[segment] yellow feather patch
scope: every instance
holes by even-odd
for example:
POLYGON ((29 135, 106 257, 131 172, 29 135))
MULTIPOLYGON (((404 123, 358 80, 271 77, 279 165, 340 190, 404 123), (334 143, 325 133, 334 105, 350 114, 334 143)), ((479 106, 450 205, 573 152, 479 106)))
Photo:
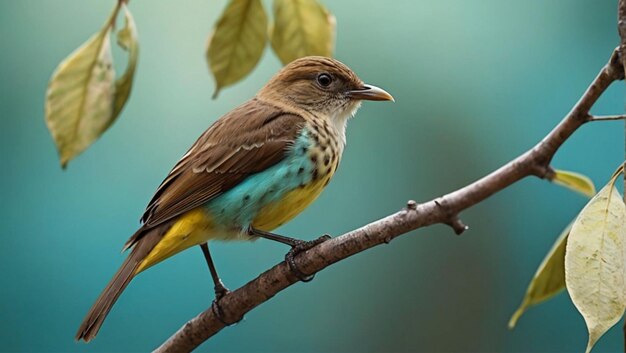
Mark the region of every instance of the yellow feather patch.
MULTIPOLYGON (((239 238, 230 234, 220 234, 226 230, 217 230, 211 217, 203 208, 199 207, 180 216, 171 228, 141 263, 135 273, 135 275, 158 263, 188 248, 205 242, 211 239, 228 240, 235 240, 239 238)), ((283 198, 262 208, 252 224, 255 228, 266 231, 270 231, 289 221, 301 212, 320 195, 330 175, 320 180, 287 193, 283 198)), ((254 240, 254 237, 249 237, 248 240, 254 240)))
POLYGON ((213 223, 211 217, 201 208, 197 208, 181 215, 176 222, 155 247, 146 257, 139 266, 135 273, 136 274, 150 267, 179 252, 188 248, 205 242, 211 237, 212 233, 213 223))
POLYGON ((260 210, 258 214, 252 222, 252 227, 265 231, 270 231, 289 221, 301 212, 317 198, 324 188, 327 181, 331 176, 330 175, 320 180, 289 192, 279 200, 269 204, 260 210))

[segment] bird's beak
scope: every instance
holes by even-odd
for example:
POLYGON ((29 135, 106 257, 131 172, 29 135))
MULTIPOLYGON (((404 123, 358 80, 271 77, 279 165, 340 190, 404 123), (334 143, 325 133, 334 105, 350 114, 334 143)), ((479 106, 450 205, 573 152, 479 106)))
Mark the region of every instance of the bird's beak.
POLYGON ((384 90, 378 87, 371 85, 363 85, 360 89, 352 90, 348 91, 348 96, 353 99, 367 100, 376 101, 391 101, 395 102, 394 98, 390 94, 384 90))

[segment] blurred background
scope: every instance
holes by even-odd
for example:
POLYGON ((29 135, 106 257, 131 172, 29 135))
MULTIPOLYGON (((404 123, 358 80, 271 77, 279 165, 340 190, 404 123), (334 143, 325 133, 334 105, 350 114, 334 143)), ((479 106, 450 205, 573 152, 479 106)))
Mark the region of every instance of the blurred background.
MULTIPOLYGON (((63 172, 42 116, 47 81, 60 61, 102 26, 115 1, 23 0, 0 2, 0 156, 3 168, 0 174, 0 350, 27 352, 140 352, 155 348, 190 318, 208 306, 213 298, 212 283, 199 248, 189 250, 138 276, 120 298, 95 341, 87 345, 73 341, 76 328, 94 300, 122 261, 121 246, 138 226, 138 218, 161 180, 201 132, 220 116, 250 97, 281 67, 278 59, 268 49, 256 70, 241 83, 223 90, 217 100, 210 99, 214 86, 204 58, 206 40, 226 1, 190 0, 184 2, 132 0, 130 6, 138 26, 141 48, 139 67, 131 99, 116 124, 63 172)), ((616 31, 616 1, 434 1, 322 1, 337 18, 336 57, 353 68, 367 82, 386 88, 397 99, 395 104, 365 103, 348 128, 348 143, 339 172, 322 196, 299 217, 277 232, 310 239, 327 232, 336 236, 400 209, 409 198, 424 201, 466 185, 523 152, 545 135, 568 111, 608 59, 619 40, 616 31)), ((242 323, 226 329, 199 348, 201 352, 370 352, 450 351, 517 352, 583 351, 587 338, 584 322, 565 293, 525 314, 514 331, 506 330, 507 321, 520 302, 530 278, 559 233, 584 205, 586 198, 547 182, 528 178, 462 214, 470 230, 458 238, 448 227, 436 226, 416 231, 342 262, 318 274, 312 283, 295 285, 247 315, 242 323)), ((623 124, 617 121, 585 125, 562 147, 554 161, 554 167, 583 172, 601 187, 623 159, 623 124)), ((286 247, 261 240, 254 243, 220 243, 212 245, 216 264, 228 288, 237 288, 283 258, 286 247)), ((624 87, 616 83, 593 108, 595 114, 621 114, 624 106, 624 87)), ((595 352, 621 351, 623 343, 620 323, 598 343, 595 352)))

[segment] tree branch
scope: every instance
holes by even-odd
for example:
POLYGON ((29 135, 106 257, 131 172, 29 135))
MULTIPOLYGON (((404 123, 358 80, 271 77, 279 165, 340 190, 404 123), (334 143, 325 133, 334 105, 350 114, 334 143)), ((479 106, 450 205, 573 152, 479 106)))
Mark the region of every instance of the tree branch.
MULTIPOLYGON (((624 73, 617 48, 607 63, 566 117, 539 143, 526 152, 490 174, 462 188, 433 200, 420 204, 410 200, 405 208, 393 214, 323 243, 297 256, 295 260, 297 265, 303 272, 314 274, 331 265, 348 257, 380 244, 388 243, 396 237, 416 229, 438 223, 450 225, 458 235, 468 228, 459 219, 460 212, 484 200, 499 191, 528 176, 545 178, 551 173, 550 162, 561 145, 581 126, 589 120, 589 111, 600 96, 613 81, 624 79, 624 73)), ((249 311, 298 281, 285 262, 281 262, 263 273, 242 287, 221 298, 220 305, 224 312, 225 322, 237 322, 249 311)), ((227 326, 217 318, 211 307, 189 321, 153 352, 189 352, 227 326)))
MULTIPOLYGON (((626 71, 626 0, 618 0, 618 33, 620 37, 620 41, 619 52, 621 59, 622 69, 626 71)), ((626 353, 626 320, 623 328, 624 334, 624 352, 626 353)), ((624 167, 626 167, 626 119, 625 122, 624 130, 625 142, 625 158, 624 167)), ((624 177, 624 187, 626 191, 626 178, 626 177, 624 177)), ((624 202, 626 202, 626 193, 625 191, 623 198, 624 202)))

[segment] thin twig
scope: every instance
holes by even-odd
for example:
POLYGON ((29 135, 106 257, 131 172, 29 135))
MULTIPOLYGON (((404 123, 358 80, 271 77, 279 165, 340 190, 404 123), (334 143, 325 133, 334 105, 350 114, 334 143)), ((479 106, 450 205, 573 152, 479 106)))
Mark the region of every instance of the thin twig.
MULTIPOLYGON (((441 223, 451 225, 458 234, 467 228, 458 217, 460 212, 479 203, 497 192, 528 176, 546 177, 550 172, 550 162, 561 145, 581 126, 588 120, 590 108, 611 83, 624 78, 624 72, 616 49, 608 62, 565 118, 541 141, 531 149, 492 173, 460 189, 431 201, 419 204, 409 200, 406 208, 386 217, 323 243, 297 256, 295 260, 297 265, 303 272, 313 274, 339 261, 377 245, 390 242, 394 238, 413 230, 434 224, 441 223)), ((248 312, 298 281, 285 263, 281 262, 263 273, 242 287, 230 293, 221 299, 220 304, 224 312, 225 322, 235 322, 248 312)), ((153 352, 189 352, 226 327, 209 308, 189 321, 153 352)))
POLYGON ((606 115, 604 116, 589 116, 588 119, 589 122, 600 121, 611 121, 622 120, 626 120, 626 115, 606 115))

